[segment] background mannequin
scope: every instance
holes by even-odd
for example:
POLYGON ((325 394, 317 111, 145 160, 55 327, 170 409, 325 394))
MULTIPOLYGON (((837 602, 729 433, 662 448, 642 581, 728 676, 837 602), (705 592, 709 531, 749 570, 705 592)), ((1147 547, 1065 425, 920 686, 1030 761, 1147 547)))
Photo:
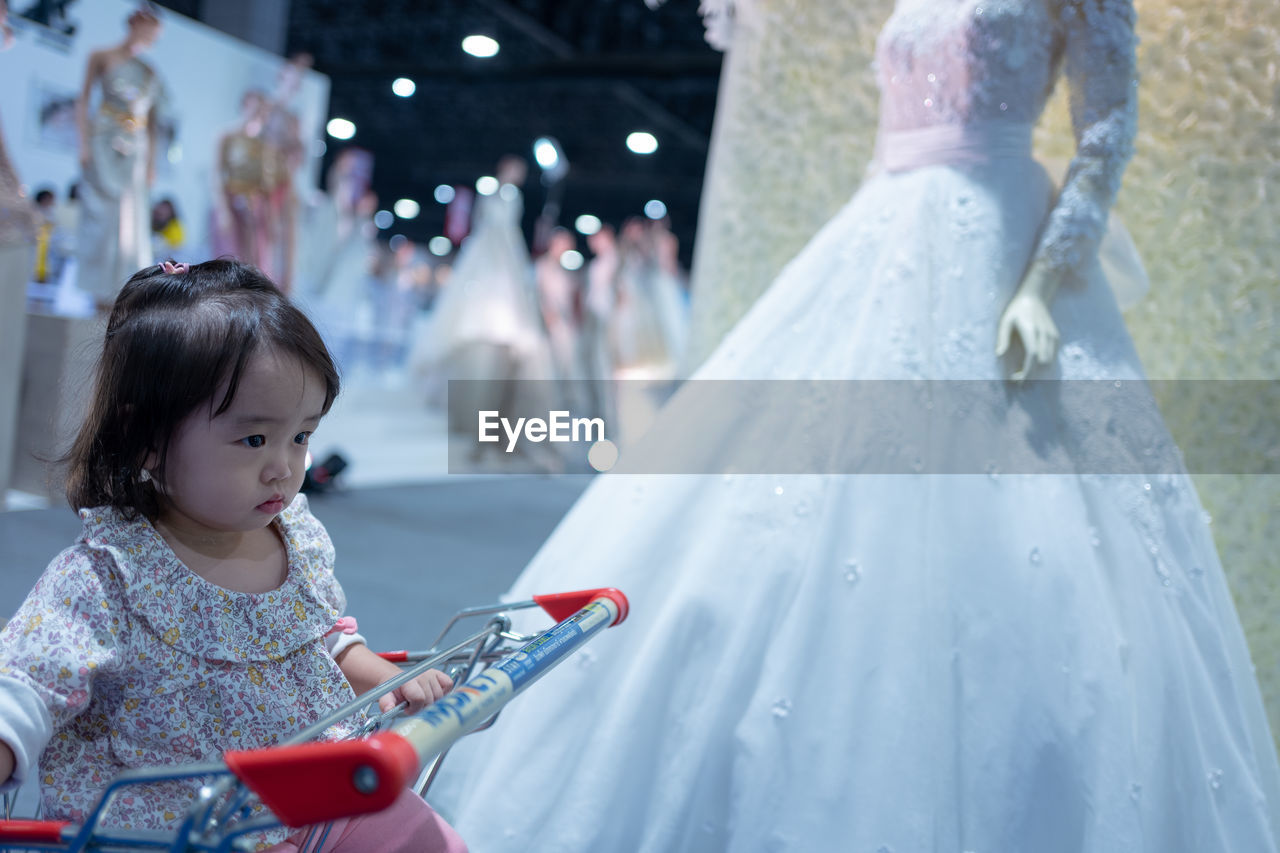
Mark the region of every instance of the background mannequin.
POLYGON ((293 289, 296 254, 298 211, 298 197, 294 184, 294 175, 302 164, 305 153, 298 116, 291 110, 291 103, 298 91, 305 71, 311 67, 313 60, 309 54, 302 53, 294 56, 279 72, 274 93, 265 106, 264 133, 269 164, 268 208, 272 225, 272 235, 265 270, 288 293, 293 289))
POLYGON ((576 314, 578 294, 578 275, 561 265, 561 255, 575 248, 576 242, 573 233, 563 228, 556 228, 550 234, 546 252, 535 262, 535 275, 540 311, 547 332, 557 379, 578 380, 584 376, 578 360, 579 326, 576 314))
POLYGON ((217 229, 222 236, 223 251, 264 270, 270 250, 272 226, 269 205, 269 157, 264 132, 267 109, 266 97, 258 90, 248 90, 242 98, 240 124, 220 139, 218 145, 218 169, 219 185, 215 194, 216 204, 217 229))
POLYGON ((90 54, 77 111, 83 179, 80 184, 79 286, 95 297, 100 309, 108 309, 129 274, 152 263, 150 243, 150 187, 154 177, 154 153, 156 134, 156 105, 163 91, 157 72, 138 57, 159 38, 161 23, 152 7, 142 6, 128 17, 126 38, 119 44, 90 54), (97 93, 101 96, 95 111, 89 106, 97 93))
MULTIPOLYGON (((26 288, 33 266, 36 220, 31 202, 22 191, 21 183, 9 159, 0 126, 0 508, 4 507, 4 497, 10 480, 18 413, 20 382, 23 360, 26 320, 26 288)), ((0 0, 0 50, 8 49, 13 37, 8 22, 7 0, 0 0)))

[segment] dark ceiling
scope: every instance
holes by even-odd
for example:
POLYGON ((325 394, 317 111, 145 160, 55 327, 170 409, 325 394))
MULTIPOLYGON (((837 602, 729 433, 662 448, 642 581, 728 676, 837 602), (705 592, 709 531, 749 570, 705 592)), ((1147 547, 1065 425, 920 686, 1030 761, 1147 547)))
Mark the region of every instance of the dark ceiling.
MULTIPOLYGON (((331 78, 330 115, 349 118, 358 129, 350 144, 330 140, 325 162, 345 144, 358 145, 375 153, 374 187, 383 208, 406 196, 421 202, 422 212, 414 221, 397 221, 393 230, 420 241, 442 232, 444 208, 433 201, 433 188, 442 183, 471 185, 506 153, 520 153, 532 162, 531 145, 538 135, 558 138, 572 167, 564 183, 560 223, 571 226, 578 213, 590 212, 613 224, 640 213, 649 198, 666 203, 687 264, 692 244, 718 86, 721 55, 705 44, 696 0, 671 0, 653 10, 642 0, 290 0, 286 51, 313 53, 316 69, 331 78), (502 46, 496 57, 480 60, 462 52, 461 40, 469 34, 490 35, 502 46), (658 137, 659 150, 644 157, 625 148, 627 134, 644 129, 658 137), (406 100, 391 93, 391 82, 402 75, 417 82, 416 94, 406 100)), ((526 188, 526 229, 528 233, 546 197, 535 167, 526 188)))

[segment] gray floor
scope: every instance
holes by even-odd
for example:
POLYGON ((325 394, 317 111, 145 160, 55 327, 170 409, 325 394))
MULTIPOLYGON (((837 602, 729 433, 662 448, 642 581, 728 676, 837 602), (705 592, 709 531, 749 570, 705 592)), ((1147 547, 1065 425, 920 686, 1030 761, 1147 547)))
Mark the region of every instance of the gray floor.
MULTIPOLYGON (((455 478, 448 483, 358 489, 311 496, 312 510, 329 530, 337 555, 336 571, 348 596, 348 612, 357 617, 361 631, 375 648, 421 647, 430 642, 449 617, 460 608, 497 601, 589 481, 588 477, 511 476, 455 478)), ((80 520, 65 508, 0 512, 0 616, 7 617, 14 612, 51 558, 78 538, 80 520)))

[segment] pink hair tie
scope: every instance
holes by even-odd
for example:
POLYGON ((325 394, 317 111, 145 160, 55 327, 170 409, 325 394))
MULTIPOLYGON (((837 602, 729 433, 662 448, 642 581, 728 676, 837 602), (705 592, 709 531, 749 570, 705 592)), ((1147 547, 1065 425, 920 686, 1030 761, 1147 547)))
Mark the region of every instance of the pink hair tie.
POLYGON ((339 618, 332 628, 324 635, 327 636, 339 632, 349 635, 357 632, 357 621, 354 617, 348 616, 344 616, 339 618))
POLYGON ((163 271, 167 274, 178 274, 187 273, 191 267, 186 263, 179 263, 164 261, 161 265, 163 271))

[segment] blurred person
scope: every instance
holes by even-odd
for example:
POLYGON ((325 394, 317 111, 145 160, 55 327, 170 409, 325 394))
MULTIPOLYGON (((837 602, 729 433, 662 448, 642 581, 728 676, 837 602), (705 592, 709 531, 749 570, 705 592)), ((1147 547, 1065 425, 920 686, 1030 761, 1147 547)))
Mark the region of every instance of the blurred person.
POLYGON ((33 278, 35 282, 43 284, 48 282, 53 278, 50 260, 50 248, 55 225, 54 216, 56 205, 56 197, 52 189, 42 188, 35 193, 34 202, 37 222, 36 251, 33 278))
POLYGON ((362 352, 361 341, 374 336, 372 290, 378 252, 377 229, 373 222, 378 199, 370 189, 374 159, 369 151, 350 145, 338 152, 326 173, 325 190, 313 194, 302 218, 298 263, 295 270, 295 297, 308 306, 327 341, 345 368, 354 367, 362 352))
POLYGON ((586 280, 586 291, 583 301, 581 333, 579 337, 581 352, 580 356, 592 395, 590 403, 590 415, 604 418, 607 424, 613 421, 613 362, 609 333, 611 316, 615 305, 619 256, 615 229, 609 224, 603 224, 597 232, 587 237, 587 245, 593 256, 587 265, 586 280))
POLYGON ((163 198, 152 207, 151 223, 154 255, 166 257, 176 257, 184 247, 186 241, 185 230, 178 215, 176 206, 171 198, 163 198))
POLYGON ((129 274, 151 263, 150 188, 154 178, 156 135, 156 107, 164 92, 158 73, 140 57, 161 34, 161 22, 155 7, 144 3, 127 17, 125 39, 115 46, 94 51, 89 56, 78 106, 81 213, 80 230, 77 240, 79 287, 93 296, 100 311, 106 312, 129 274))
POLYGON ((619 253, 615 302, 610 321, 610 336, 615 378, 664 379, 673 376, 675 368, 656 294, 653 247, 649 239, 647 223, 639 218, 631 218, 624 224, 618 241, 619 253))
POLYGON ((572 233, 565 228, 554 228, 550 234, 546 251, 535 263, 535 278, 540 312, 549 341, 556 375, 561 379, 579 379, 582 375, 578 350, 579 324, 577 316, 579 286, 577 273, 565 268, 562 262, 565 253, 575 249, 576 242, 572 233))
POLYGON ((67 188, 64 198, 56 207, 53 215, 54 223, 50 246, 51 264, 59 270, 58 280, 61 287, 74 287, 77 272, 76 249, 80 225, 79 183, 74 181, 67 188))

